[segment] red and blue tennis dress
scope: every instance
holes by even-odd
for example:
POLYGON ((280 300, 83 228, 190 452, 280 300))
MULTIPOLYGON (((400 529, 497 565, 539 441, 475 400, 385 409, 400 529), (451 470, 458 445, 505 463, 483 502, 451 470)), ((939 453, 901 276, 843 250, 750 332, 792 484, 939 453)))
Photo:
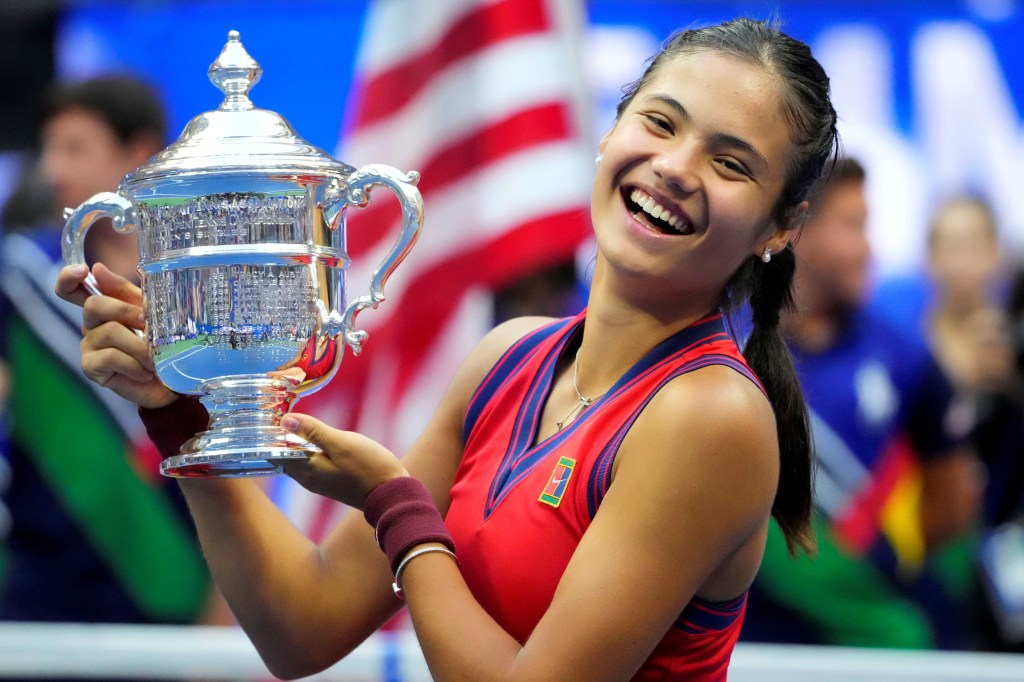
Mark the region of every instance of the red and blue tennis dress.
MULTIPOLYGON (((557 362, 582 328, 586 312, 554 322, 527 335, 505 352, 478 388, 469 405, 464 424, 465 453, 453 486, 446 523, 458 548, 462 573, 476 598, 490 615, 519 642, 525 642, 549 605, 561 576, 608 490, 616 451, 641 411, 663 385, 682 374, 714 363, 731 367, 760 385, 726 330, 720 313, 709 315, 657 345, 596 402, 562 430, 535 444, 544 403, 551 389, 557 362)), ((746 595, 728 602, 714 603, 694 597, 637 673, 635 680, 723 680, 742 624, 746 595)))

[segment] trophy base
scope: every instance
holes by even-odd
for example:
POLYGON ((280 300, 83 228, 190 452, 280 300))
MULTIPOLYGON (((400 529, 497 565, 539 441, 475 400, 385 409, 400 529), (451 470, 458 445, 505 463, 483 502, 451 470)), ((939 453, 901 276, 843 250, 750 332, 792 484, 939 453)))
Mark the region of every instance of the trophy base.
POLYGON ((279 426, 280 418, 289 410, 295 399, 292 390, 296 382, 287 378, 258 376, 210 380, 201 384, 206 394, 201 400, 211 414, 210 428, 185 442, 177 455, 168 458, 161 463, 160 471, 163 476, 185 478, 233 478, 283 474, 282 464, 287 461, 304 459, 321 450, 317 446, 279 426))
POLYGON ((249 450, 239 451, 233 448, 222 451, 205 451, 194 454, 179 454, 163 461, 160 468, 161 474, 168 477, 189 478, 233 478, 277 475, 283 473, 282 462, 304 459, 320 449, 310 445, 308 450, 275 449, 249 450))

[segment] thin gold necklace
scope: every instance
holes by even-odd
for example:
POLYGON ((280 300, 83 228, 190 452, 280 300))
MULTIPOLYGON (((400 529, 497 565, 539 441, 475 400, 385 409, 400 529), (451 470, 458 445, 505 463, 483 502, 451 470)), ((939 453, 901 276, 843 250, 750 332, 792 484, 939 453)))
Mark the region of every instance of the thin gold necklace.
POLYGON ((580 348, 578 348, 574 357, 573 370, 573 387, 578 398, 578 402, 566 416, 560 421, 556 422, 556 426, 559 431, 567 424, 574 420, 582 411, 594 403, 603 394, 590 398, 583 396, 578 387, 578 371, 580 348))

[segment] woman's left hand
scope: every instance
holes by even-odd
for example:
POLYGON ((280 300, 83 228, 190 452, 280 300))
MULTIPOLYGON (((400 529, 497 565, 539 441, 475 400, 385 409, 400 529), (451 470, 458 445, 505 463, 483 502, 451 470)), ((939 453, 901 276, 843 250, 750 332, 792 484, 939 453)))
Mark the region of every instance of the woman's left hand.
POLYGON ((357 433, 335 429, 308 415, 293 413, 281 418, 282 427, 320 447, 322 452, 311 455, 308 459, 287 461, 283 466, 285 473, 311 492, 336 500, 357 509, 362 509, 369 492, 386 481, 409 474, 392 452, 375 441, 357 433))

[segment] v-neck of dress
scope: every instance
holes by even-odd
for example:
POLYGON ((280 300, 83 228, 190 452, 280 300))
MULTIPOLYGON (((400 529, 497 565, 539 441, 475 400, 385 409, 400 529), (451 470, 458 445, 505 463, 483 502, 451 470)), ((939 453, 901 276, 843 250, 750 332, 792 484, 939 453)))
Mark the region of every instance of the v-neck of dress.
POLYGON ((537 440, 543 409, 553 386, 555 370, 570 344, 583 330, 586 311, 583 311, 563 329, 560 336, 547 351, 519 406, 507 449, 490 488, 485 515, 489 515, 510 490, 550 454, 589 422, 601 415, 603 407, 629 387, 638 377, 657 365, 689 349, 694 345, 727 335, 721 313, 716 311, 700 319, 662 341, 644 355, 603 394, 569 424, 542 440, 537 440))

